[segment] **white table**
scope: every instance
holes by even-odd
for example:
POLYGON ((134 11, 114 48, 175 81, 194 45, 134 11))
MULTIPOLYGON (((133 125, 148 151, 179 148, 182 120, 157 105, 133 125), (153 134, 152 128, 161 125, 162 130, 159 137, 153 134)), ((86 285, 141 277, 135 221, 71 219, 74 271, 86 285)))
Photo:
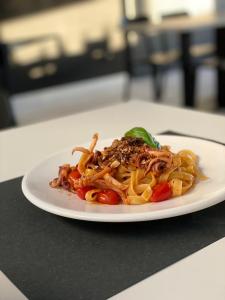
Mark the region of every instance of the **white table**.
MULTIPOLYGON (((212 139, 225 143, 225 117, 206 113, 202 113, 189 110, 148 103, 148 102, 134 100, 134 101, 96 110, 91 112, 82 113, 32 125, 0 132, 0 180, 4 181, 22 175, 30 168, 40 160, 54 152, 58 151, 63 148, 70 147, 81 144, 89 140, 94 132, 99 132, 102 139, 121 135, 127 130, 135 126, 143 126, 153 133, 158 133, 162 131, 171 130, 212 139)), ((173 276, 167 278, 167 286, 169 280, 173 286, 176 279, 176 265, 173 266, 173 276)), ((213 278, 210 288, 215 289, 214 281, 219 274, 212 274, 213 278)), ((151 298, 154 299, 154 292, 158 297, 159 289, 153 288, 151 298)), ((201 291, 201 296, 203 286, 200 284, 195 286, 197 293, 201 291)), ((171 298, 167 294, 167 299, 175 299, 176 290, 171 292, 171 298)), ((224 247, 221 248, 220 254, 224 253, 224 247)), ((189 291, 189 287, 185 292, 187 297, 189 291)), ((200 276, 205 276, 203 272, 200 276)), ((215 261, 218 257, 214 257, 215 261)))
POLYGON ((214 28, 219 27, 223 27, 225 24, 225 15, 221 14, 213 13, 214 14, 209 14, 193 16, 173 17, 161 21, 156 23, 148 23, 138 24, 134 23, 134 25, 128 25, 129 29, 138 30, 143 30, 143 29, 147 32, 151 31, 152 32, 162 31, 165 32, 173 31, 180 32, 194 30, 207 28, 214 27, 214 28))

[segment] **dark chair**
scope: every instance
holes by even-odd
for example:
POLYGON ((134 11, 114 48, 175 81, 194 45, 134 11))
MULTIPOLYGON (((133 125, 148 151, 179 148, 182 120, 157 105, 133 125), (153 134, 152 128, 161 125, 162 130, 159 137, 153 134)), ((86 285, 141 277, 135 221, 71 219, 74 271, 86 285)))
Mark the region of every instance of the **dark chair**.
POLYGON ((7 49, 5 44, 0 43, 0 129, 3 128, 9 127, 15 125, 15 122, 11 106, 8 100, 8 79, 7 81, 8 76, 8 72, 7 53, 7 49))
POLYGON ((161 33, 157 32, 148 34, 138 29, 138 25, 141 24, 150 23, 148 18, 143 18, 131 20, 127 20, 125 25, 134 23, 133 31, 129 31, 125 32, 126 49, 125 54, 126 65, 126 69, 128 73, 129 79, 126 85, 124 95, 124 100, 128 100, 130 95, 130 90, 131 80, 134 75, 135 65, 148 65, 150 73, 152 77, 154 96, 155 100, 159 100, 161 99, 163 80, 164 75, 170 67, 178 62, 180 57, 180 53, 176 45, 171 47, 171 34, 168 38, 168 34, 161 33), (135 32, 139 40, 138 47, 139 52, 142 44, 142 55, 139 55, 138 59, 134 58, 133 54, 134 50, 131 45, 130 38, 130 34, 135 32), (135 30, 135 25, 137 25, 137 30, 135 30))
POLYGON ((37 60, 33 62, 21 67, 25 67, 26 71, 26 75, 27 85, 32 81, 46 78, 50 76, 55 76, 58 70, 58 68, 56 60, 49 58, 47 54, 43 49, 44 49, 45 42, 53 41, 57 49, 59 59, 65 57, 63 44, 59 36, 55 34, 49 34, 42 36, 23 40, 15 41, 6 45, 7 49, 7 56, 6 60, 8 64, 8 69, 13 69, 15 65, 15 67, 20 67, 20 66, 11 59, 13 52, 18 49, 22 49, 28 47, 32 45, 37 45, 40 50, 40 54, 37 60))
POLYGON ((108 36, 107 36, 103 38, 103 39, 91 42, 90 41, 86 42, 86 55, 90 56, 88 57, 94 60, 106 60, 110 59, 112 54, 110 53, 109 46, 109 40, 108 36))
MULTIPOLYGON (((153 86, 154 90, 155 99, 160 100, 162 96, 163 90, 163 79, 166 75, 166 71, 168 70, 177 63, 179 63, 182 56, 180 49, 179 39, 177 33, 173 31, 169 32, 162 32, 157 35, 157 39, 159 44, 158 49, 153 46, 146 47, 149 53, 149 61, 150 71, 152 71, 153 86)), ((215 53, 215 46, 213 42, 209 42, 210 39, 209 36, 212 32, 208 30, 201 30, 201 32, 197 32, 193 34, 192 39, 192 45, 189 50, 192 58, 194 66, 198 67, 199 65, 203 64, 206 58, 212 57, 215 53), (201 37, 204 35, 205 39, 201 37)), ((178 12, 165 15, 162 15, 162 20, 169 20, 169 19, 189 17, 188 13, 184 12, 178 12)), ((154 43, 154 38, 149 39, 149 44, 154 43)), ((193 85, 195 86, 195 75, 194 77, 193 85)))

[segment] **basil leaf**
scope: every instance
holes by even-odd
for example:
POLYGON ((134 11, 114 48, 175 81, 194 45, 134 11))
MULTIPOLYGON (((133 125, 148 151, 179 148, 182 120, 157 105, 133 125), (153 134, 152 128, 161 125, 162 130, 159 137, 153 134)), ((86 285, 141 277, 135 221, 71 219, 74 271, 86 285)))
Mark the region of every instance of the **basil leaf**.
POLYGON ((146 144, 147 144, 153 148, 160 148, 160 145, 158 141, 148 132, 143 128, 141 127, 135 127, 125 133, 125 137, 131 137, 142 138, 146 144))

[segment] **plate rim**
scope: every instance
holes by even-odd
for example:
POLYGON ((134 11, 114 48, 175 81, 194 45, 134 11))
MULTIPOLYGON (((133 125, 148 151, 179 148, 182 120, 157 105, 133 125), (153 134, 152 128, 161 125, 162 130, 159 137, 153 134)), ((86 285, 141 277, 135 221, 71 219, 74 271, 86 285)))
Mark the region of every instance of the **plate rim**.
MULTIPOLYGON (((225 187, 211 193, 208 196, 201 200, 187 204, 175 207, 160 210, 144 212, 120 213, 100 213, 83 211, 79 211, 71 209, 58 207, 50 203, 46 202, 33 194, 29 189, 27 182, 29 178, 30 173, 32 172, 42 164, 47 161, 51 158, 56 156, 63 152, 70 151, 72 147, 70 148, 65 148, 59 151, 53 153, 40 161, 31 168, 23 177, 21 185, 23 193, 27 199, 29 201, 34 205, 39 208, 50 213, 60 216, 69 218, 87 221, 104 222, 132 222, 149 221, 154 220, 174 217, 187 214, 201 210, 209 207, 219 203, 225 200, 225 187)), ((202 142, 208 144, 213 144, 219 148, 223 148, 225 151, 225 146, 216 142, 205 140, 200 138, 175 135, 154 135, 157 137, 163 137, 174 138, 190 140, 194 139, 202 142)), ((102 142, 108 141, 117 138, 111 138, 103 139, 102 142)), ((89 143, 83 143, 84 146, 89 143)), ((88 204, 89 206, 94 204, 88 204)))

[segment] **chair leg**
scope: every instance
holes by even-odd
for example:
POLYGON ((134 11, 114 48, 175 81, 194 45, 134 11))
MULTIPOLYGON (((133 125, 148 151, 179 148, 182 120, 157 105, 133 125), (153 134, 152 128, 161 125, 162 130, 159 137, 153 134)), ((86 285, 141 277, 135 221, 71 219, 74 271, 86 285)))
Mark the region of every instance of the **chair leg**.
POLYGON ((123 93, 122 100, 125 102, 129 101, 131 97, 131 91, 132 79, 130 75, 128 75, 127 79, 126 79, 124 88, 123 93))
POLYGON ((184 68, 184 87, 185 101, 185 105, 188 107, 194 107, 195 105, 195 96, 196 90, 195 92, 196 80, 196 68, 193 66, 189 66, 186 68, 184 68))
POLYGON ((194 107, 195 105, 195 96, 196 72, 196 68, 193 63, 192 58, 190 55, 190 51, 189 51, 191 43, 191 36, 190 32, 184 32, 180 34, 181 46, 181 53, 182 51, 181 63, 183 71, 183 81, 184 101, 184 105, 188 107, 194 107))
POLYGON ((217 107, 220 108, 224 108, 225 106, 225 92, 224 88, 225 76, 225 71, 222 69, 218 68, 217 71, 217 107))
MULTIPOLYGON (((224 66, 221 66, 217 68, 217 104, 218 108, 224 108, 225 106, 225 88, 224 90, 225 82, 225 71, 224 66)), ((216 45, 217 51, 216 55, 219 61, 224 62, 225 58, 225 46, 224 42, 225 34, 225 29, 222 25, 222 27, 219 26, 216 30, 216 45)))
POLYGON ((0 129, 2 129, 16 125, 16 123, 13 114, 12 108, 10 102, 9 95, 1 89, 0 90, 0 129))
POLYGON ((153 65, 151 66, 152 74, 153 87, 154 95, 154 99, 158 101, 160 101, 162 97, 162 71, 157 66, 153 65))

